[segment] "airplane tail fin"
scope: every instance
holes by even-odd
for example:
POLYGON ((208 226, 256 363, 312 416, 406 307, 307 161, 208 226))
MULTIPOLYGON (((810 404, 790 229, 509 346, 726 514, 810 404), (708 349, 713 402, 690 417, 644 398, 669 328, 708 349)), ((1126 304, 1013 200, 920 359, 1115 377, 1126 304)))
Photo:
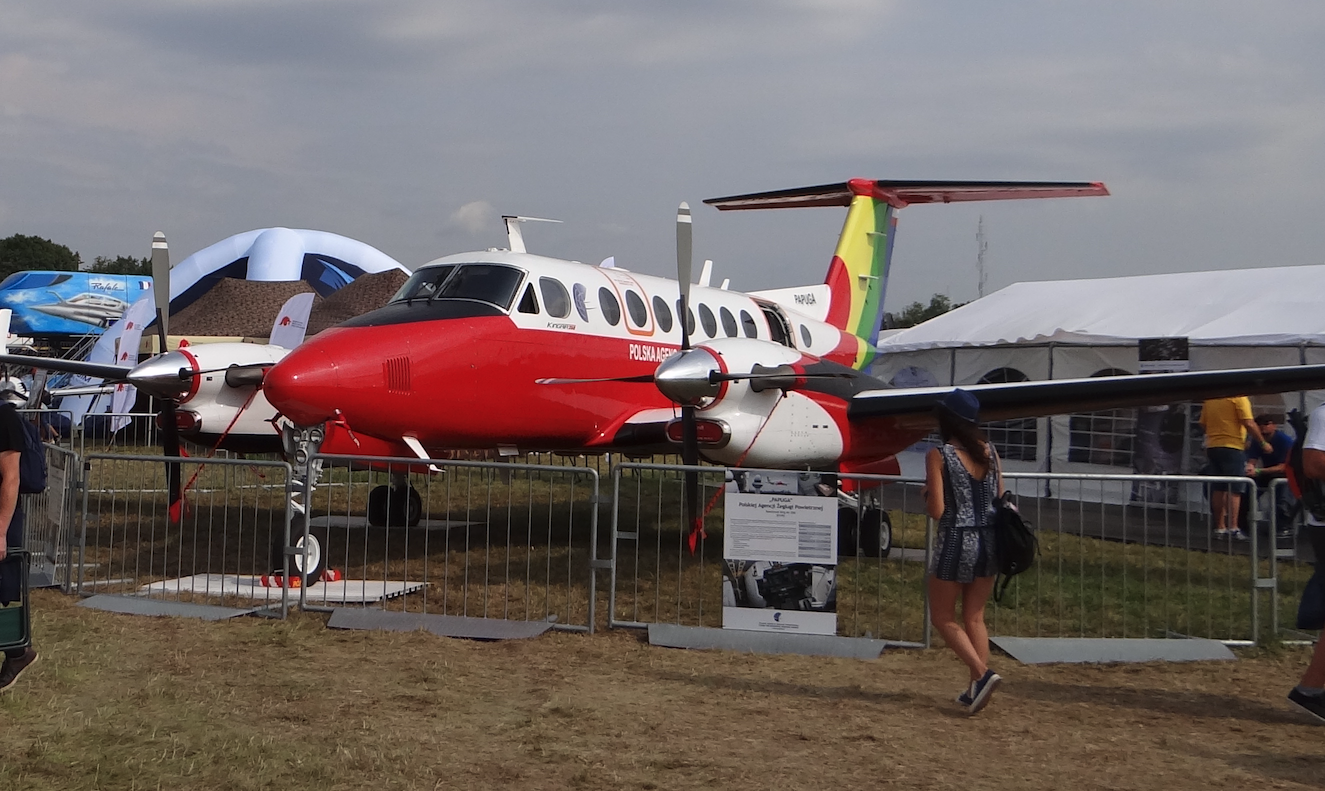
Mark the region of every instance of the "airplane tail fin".
POLYGON ((865 368, 873 359, 883 318, 884 301, 896 228, 895 211, 912 204, 987 200, 1108 195, 1107 189, 1099 182, 1021 182, 893 181, 854 179, 843 183, 709 199, 704 202, 721 210, 847 206, 848 213, 825 279, 831 297, 826 322, 862 340, 854 367, 865 368))

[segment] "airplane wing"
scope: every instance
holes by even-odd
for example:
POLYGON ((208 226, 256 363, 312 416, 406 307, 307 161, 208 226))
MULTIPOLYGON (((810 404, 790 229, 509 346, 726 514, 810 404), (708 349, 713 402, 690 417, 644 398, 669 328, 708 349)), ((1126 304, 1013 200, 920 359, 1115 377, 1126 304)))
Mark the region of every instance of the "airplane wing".
POLYGON ((120 380, 124 379, 132 369, 132 366, 97 363, 76 360, 36 357, 30 355, 0 354, 0 364, 4 364, 39 368, 83 375, 98 378, 120 380))
MULTIPOLYGON (((1325 389, 1325 365, 1264 368, 1136 375, 960 386, 980 399, 982 421, 999 420, 1181 402, 1232 396, 1281 393, 1304 390, 1325 389)), ((953 386, 863 391, 853 397, 848 407, 848 416, 851 420, 890 417, 916 417, 918 422, 931 422, 934 407, 953 386)))
POLYGON ((913 204, 1037 198, 1048 198, 1109 195, 1107 188, 1101 182, 1015 182, 993 181, 898 181, 854 179, 848 182, 708 199, 703 202, 724 211, 778 208, 827 207, 847 207, 857 195, 870 195, 897 208, 913 204))

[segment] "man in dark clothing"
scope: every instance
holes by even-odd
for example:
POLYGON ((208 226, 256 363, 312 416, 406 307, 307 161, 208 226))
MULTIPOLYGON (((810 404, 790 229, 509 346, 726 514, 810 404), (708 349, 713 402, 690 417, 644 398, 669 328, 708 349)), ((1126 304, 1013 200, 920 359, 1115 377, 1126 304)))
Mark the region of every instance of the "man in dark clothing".
MULTIPOLYGON (((1274 481, 1286 477, 1286 464, 1294 442, 1293 438, 1278 427, 1278 416, 1263 414, 1256 417, 1255 421, 1263 436, 1273 449, 1266 451, 1257 443, 1249 442, 1246 452, 1246 474, 1256 481, 1256 495, 1259 499, 1274 481)), ((1276 513, 1271 515, 1277 534, 1282 537, 1291 533, 1290 527, 1296 503, 1287 487, 1280 487, 1276 504, 1276 513)), ((1249 498, 1243 498, 1239 516, 1239 525, 1242 530, 1249 533, 1248 516, 1250 509, 1249 498)))
MULTIPOLYGON (((4 540, 0 541, 0 606, 8 606, 12 603, 21 603, 23 598, 21 556, 10 557, 9 550, 22 548, 24 541, 24 519, 19 504, 19 457, 25 445, 24 429, 13 402, 27 399, 16 379, 0 380, 0 398, 5 400, 0 406, 0 527, 4 540)), ((7 650, 0 671, 0 692, 10 689, 22 673, 39 658, 35 650, 30 644, 26 647, 7 650)))

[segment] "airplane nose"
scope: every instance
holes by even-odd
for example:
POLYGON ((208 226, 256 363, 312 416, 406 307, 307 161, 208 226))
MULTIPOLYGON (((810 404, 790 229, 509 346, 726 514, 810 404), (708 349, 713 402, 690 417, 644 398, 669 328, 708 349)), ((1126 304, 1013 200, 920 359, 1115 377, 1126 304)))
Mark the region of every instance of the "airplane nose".
POLYGON ((281 413, 300 426, 318 425, 333 417, 336 411, 338 366, 319 348, 306 346, 297 348, 268 370, 263 382, 263 390, 269 402, 281 413))

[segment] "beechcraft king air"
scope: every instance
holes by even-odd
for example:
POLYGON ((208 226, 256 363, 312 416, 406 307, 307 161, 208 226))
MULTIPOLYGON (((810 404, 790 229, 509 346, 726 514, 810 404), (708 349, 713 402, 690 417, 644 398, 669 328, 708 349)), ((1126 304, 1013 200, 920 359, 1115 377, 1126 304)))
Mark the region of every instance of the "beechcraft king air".
MULTIPOLYGON (((267 370, 262 387, 270 403, 294 424, 330 438, 351 431, 363 453, 421 459, 454 449, 560 450, 646 452, 670 441, 715 463, 734 466, 896 472, 895 454, 929 433, 933 406, 950 388, 896 389, 862 372, 875 357, 898 209, 920 203, 1108 195, 1103 184, 1084 182, 932 182, 855 180, 844 183, 706 200, 720 210, 847 206, 847 219, 822 284, 748 294, 690 283, 690 214, 684 203, 678 219, 678 276, 677 280, 529 254, 515 222, 509 218, 510 248, 449 255, 419 267, 390 303, 310 339, 267 370)), ((1325 366, 1292 367, 971 386, 990 420, 1229 395, 1325 388, 1325 366)))

